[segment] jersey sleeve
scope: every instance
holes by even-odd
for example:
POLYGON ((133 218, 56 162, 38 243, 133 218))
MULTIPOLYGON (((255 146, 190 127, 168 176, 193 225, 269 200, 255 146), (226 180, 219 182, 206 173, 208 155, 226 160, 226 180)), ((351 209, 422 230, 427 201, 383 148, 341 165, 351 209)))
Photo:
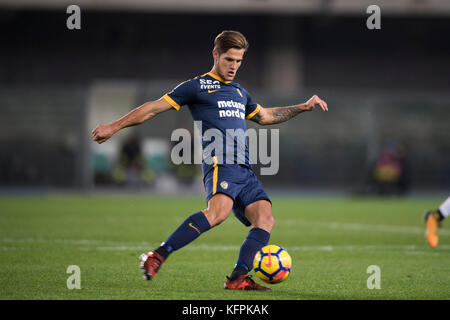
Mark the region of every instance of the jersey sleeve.
POLYGON ((190 104, 194 99, 196 95, 197 91, 197 86, 195 81, 192 79, 181 83, 177 86, 171 91, 166 94, 162 97, 165 100, 174 108, 178 111, 181 106, 190 104))
POLYGON ((247 96, 247 101, 245 113, 246 117, 244 117, 248 120, 258 113, 261 108, 261 106, 255 102, 247 91, 245 91, 245 93, 247 96))

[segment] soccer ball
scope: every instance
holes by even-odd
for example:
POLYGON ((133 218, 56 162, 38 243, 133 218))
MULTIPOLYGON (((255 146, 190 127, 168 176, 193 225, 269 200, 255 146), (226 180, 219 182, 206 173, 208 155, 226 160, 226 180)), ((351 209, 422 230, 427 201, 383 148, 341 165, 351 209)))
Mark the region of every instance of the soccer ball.
POLYGON ((291 267, 292 261, 290 256, 287 251, 280 247, 276 245, 267 245, 262 248, 256 253, 253 264, 255 273, 259 278, 265 282, 273 284, 281 282, 285 280, 289 275, 291 271, 291 267))

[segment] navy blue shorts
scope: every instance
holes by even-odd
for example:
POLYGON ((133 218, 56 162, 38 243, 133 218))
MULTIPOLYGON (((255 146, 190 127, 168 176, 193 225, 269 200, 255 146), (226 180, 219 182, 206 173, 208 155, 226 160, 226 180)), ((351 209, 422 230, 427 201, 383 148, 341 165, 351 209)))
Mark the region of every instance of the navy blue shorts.
POLYGON ((203 178, 206 194, 206 203, 217 193, 222 193, 227 195, 232 198, 234 202, 233 207, 233 214, 246 226, 250 226, 251 224, 245 216, 245 208, 250 204, 259 200, 266 200, 271 202, 262 185, 252 170, 244 166, 233 164, 235 165, 223 165, 219 164, 214 166, 213 170, 210 170, 203 178))

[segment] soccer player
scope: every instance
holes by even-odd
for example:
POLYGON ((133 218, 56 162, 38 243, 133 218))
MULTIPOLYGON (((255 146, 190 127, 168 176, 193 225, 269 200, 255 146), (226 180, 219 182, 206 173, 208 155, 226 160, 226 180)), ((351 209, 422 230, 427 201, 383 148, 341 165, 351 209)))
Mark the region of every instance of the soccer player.
POLYGON ((246 120, 251 120, 262 125, 277 124, 288 120, 305 111, 312 111, 317 105, 324 111, 328 111, 327 104, 316 95, 310 98, 307 102, 296 105, 272 108, 264 108, 255 102, 247 91, 237 83, 233 82, 248 47, 248 41, 239 31, 224 31, 215 38, 212 54, 214 62, 211 71, 180 84, 158 100, 145 103, 131 111, 120 119, 109 124, 100 124, 92 132, 93 140, 102 144, 120 129, 140 124, 167 110, 179 110, 183 105, 187 105, 194 120, 201 121, 201 129, 203 154, 202 169, 206 194, 207 208, 192 214, 157 248, 140 256, 140 266, 146 279, 150 280, 155 276, 162 265, 172 253, 190 243, 203 233, 223 222, 231 212, 246 226, 251 226, 247 237, 241 245, 235 268, 224 284, 224 289, 257 290, 271 290, 255 282, 248 274, 252 267, 254 257, 257 251, 268 243, 274 222, 270 199, 252 170, 249 161, 248 148, 246 140, 235 139, 234 151, 224 145, 222 151, 216 150, 209 155, 205 153, 209 143, 203 134, 209 129, 214 129, 223 134, 224 140, 229 129, 246 131, 246 120), (231 165, 225 158, 234 160, 231 165))
POLYGON ((438 244, 438 228, 440 227, 441 223, 450 213, 450 196, 437 208, 439 209, 427 211, 425 215, 426 231, 426 239, 431 247, 436 247, 438 244))

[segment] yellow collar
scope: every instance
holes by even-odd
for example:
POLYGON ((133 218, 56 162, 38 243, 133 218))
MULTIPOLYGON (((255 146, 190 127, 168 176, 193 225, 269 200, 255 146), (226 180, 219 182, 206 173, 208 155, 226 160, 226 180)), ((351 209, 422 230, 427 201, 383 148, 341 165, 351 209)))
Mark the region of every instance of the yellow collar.
POLYGON ((220 81, 226 84, 230 83, 232 81, 227 81, 223 79, 223 78, 218 75, 211 73, 213 72, 209 72, 206 74, 214 78, 215 79, 220 81))

